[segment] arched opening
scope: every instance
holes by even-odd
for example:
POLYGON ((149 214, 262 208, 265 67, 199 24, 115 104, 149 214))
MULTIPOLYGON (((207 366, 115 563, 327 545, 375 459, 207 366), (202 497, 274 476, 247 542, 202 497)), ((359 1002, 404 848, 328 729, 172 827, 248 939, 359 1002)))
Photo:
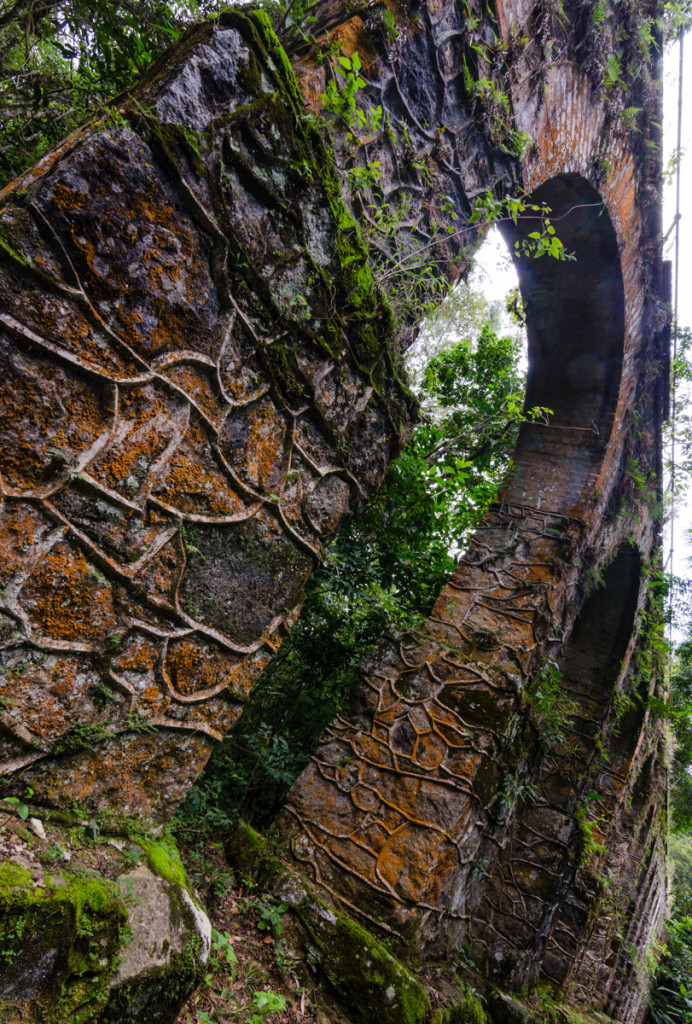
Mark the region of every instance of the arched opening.
POLYGON ((522 250, 538 226, 539 213, 530 213, 501 227, 514 256, 526 315, 529 356, 526 410, 540 406, 553 411, 546 421, 538 420, 522 425, 514 460, 517 470, 503 493, 503 499, 565 512, 580 509, 588 485, 598 472, 611 432, 618 399, 624 344, 624 289, 615 231, 601 196, 585 179, 575 174, 563 174, 549 180, 532 193, 531 203, 550 207, 550 219, 571 260, 558 260, 522 250))
POLYGON ((549 744, 542 739, 544 750, 532 782, 532 796, 521 807, 512 835, 484 889, 479 915, 489 922, 476 955, 491 976, 502 982, 524 984, 539 970, 545 981, 558 987, 564 984, 583 944, 582 938, 589 921, 589 905, 580 898, 574 885, 575 871, 588 859, 588 843, 596 849, 601 830, 607 829, 621 793, 641 728, 641 710, 632 705, 634 717, 622 716, 622 706, 629 707, 630 701, 618 702, 616 694, 621 693, 640 591, 641 559, 637 547, 625 542, 605 570, 601 582, 586 599, 557 665, 556 677, 570 705, 569 717, 562 724, 561 737, 549 744), (622 738, 617 746, 610 750, 613 731, 622 738), (601 754, 604 738, 611 754, 606 760, 601 754))

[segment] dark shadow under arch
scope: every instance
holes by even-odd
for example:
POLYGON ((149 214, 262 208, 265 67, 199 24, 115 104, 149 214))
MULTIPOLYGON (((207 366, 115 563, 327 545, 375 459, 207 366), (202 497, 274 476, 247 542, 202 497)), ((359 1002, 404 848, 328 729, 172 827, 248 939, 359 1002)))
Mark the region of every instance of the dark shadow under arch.
MULTIPOLYGON (((615 231, 601 196, 585 179, 574 173, 551 178, 533 193, 530 202, 547 205, 558 236, 574 260, 558 260, 548 256, 519 255, 514 258, 526 314, 529 360, 525 408, 545 407, 553 411, 548 423, 524 423, 514 457, 516 471, 501 497, 505 500, 536 504, 558 511, 579 511, 590 481, 597 475, 611 433, 617 404, 622 370, 625 325, 623 280, 615 231)), ((515 224, 503 225, 502 232, 513 253, 540 225, 536 214, 527 214, 515 224)))

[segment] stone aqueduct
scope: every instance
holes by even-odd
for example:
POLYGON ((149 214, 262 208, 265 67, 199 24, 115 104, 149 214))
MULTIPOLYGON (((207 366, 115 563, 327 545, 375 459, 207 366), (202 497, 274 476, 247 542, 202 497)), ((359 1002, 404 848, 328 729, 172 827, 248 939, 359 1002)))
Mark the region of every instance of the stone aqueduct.
MULTIPOLYGON (((646 705, 661 683, 648 651, 649 581, 657 566, 662 427, 668 386, 666 291, 660 250, 659 69, 656 49, 627 65, 637 21, 656 12, 611 12, 600 22, 578 4, 499 0, 496 11, 451 0, 391 9, 397 39, 385 38, 377 4, 354 13, 327 0, 316 7, 313 34, 364 60, 364 105, 387 116, 355 143, 333 118, 328 145, 315 117, 328 75, 310 43, 287 35, 280 44, 264 14, 232 13, 194 31, 113 108, 4 191, 0 201, 0 480, 1 770, 47 805, 79 803, 161 823, 170 817, 299 612, 305 579, 340 526, 377 486, 408 429, 414 406, 400 378, 400 349, 416 326, 411 318, 397 324, 358 227, 359 204, 345 193, 338 168, 380 161, 383 204, 407 201, 418 237, 434 247, 440 276, 464 271, 454 244, 461 227, 474 245, 481 233, 466 223, 477 195, 525 192, 547 206, 573 262, 517 258, 529 338, 528 405, 552 408, 551 419, 522 426, 513 475, 439 598, 422 637, 377 647, 346 710, 333 722, 273 828, 288 858, 338 906, 378 933, 405 937, 424 956, 464 943, 483 975, 511 991, 540 980, 575 1006, 629 1023, 642 1020, 646 994, 639 963, 659 935, 665 910, 665 773, 661 730, 646 705), (568 741, 546 748, 527 713, 526 684, 553 662, 578 710, 568 741), (501 128, 469 85, 470 70, 508 90, 514 122, 501 128), (612 52, 623 61, 621 90, 604 86, 597 67, 612 52), (637 107, 640 128, 627 131, 622 110, 637 107), (523 153, 507 141, 514 131, 531 141, 523 153), (524 787, 535 800, 508 799, 524 787)), ((521 217, 502 226, 511 248, 536 226, 521 217)))

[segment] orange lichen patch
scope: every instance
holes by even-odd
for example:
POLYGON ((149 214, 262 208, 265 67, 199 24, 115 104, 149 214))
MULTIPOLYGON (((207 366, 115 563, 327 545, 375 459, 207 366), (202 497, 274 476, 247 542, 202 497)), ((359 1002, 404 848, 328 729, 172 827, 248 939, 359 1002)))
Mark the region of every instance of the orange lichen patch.
POLYGON ((433 732, 428 732, 419 735, 415 743, 412 756, 414 761, 420 766, 426 769, 433 769, 443 762, 447 753, 447 749, 446 745, 440 736, 433 732))
POLYGON ((457 848, 442 835, 411 824, 405 824, 384 844, 377 859, 377 872, 381 879, 405 899, 435 905, 442 905, 444 900, 448 900, 455 887, 453 881, 459 862, 457 848), (435 863, 435 872, 430 872, 431 863, 435 863))
POLYGON ((20 602, 30 619, 35 630, 44 637, 56 640, 90 642, 101 641, 114 632, 118 623, 114 609, 110 584, 95 566, 91 565, 73 542, 63 540, 58 542, 40 562, 21 591, 20 602))
POLYGON ((376 854, 367 848, 358 835, 359 841, 354 844, 340 837, 329 836, 322 840, 324 845, 337 861, 343 860, 344 854, 348 856, 351 867, 356 871, 359 876, 373 883, 376 881, 376 854))
POLYGON ((24 778, 35 791, 35 799, 57 806, 69 806, 74 799, 93 809, 117 807, 122 814, 161 823, 171 817, 189 787, 188 778, 199 773, 209 757, 213 744, 211 738, 203 734, 169 729, 151 733, 126 732, 105 743, 101 743, 96 750, 86 749, 44 764, 39 763, 28 770, 24 778))
MULTIPOLYGON (((319 39, 329 46, 335 46, 344 54, 350 57, 356 51, 361 59, 364 71, 368 73, 377 71, 378 57, 362 19, 359 15, 355 15, 319 39)), ((306 58, 293 61, 293 68, 299 88, 309 110, 318 111, 322 108, 327 78, 325 68, 311 54, 306 58)), ((401 12, 396 4, 388 2, 387 6, 394 15, 397 21, 401 23, 401 12)))
POLYGON ((38 336, 67 354, 75 357, 95 371, 105 373, 118 380, 140 377, 147 372, 146 367, 138 363, 103 329, 95 329, 93 325, 82 313, 76 304, 62 296, 56 296, 44 289, 25 283, 20 287, 9 290, 5 303, 7 309, 18 322, 28 328, 38 336))
POLYGON ((203 413, 214 427, 218 426, 228 407, 221 393, 218 381, 216 370, 196 364, 182 363, 177 363, 159 372, 171 381, 192 400, 203 413))
POLYGON ((173 452, 182 439, 188 426, 189 407, 185 400, 168 395, 160 385, 149 384, 132 390, 122 390, 118 419, 112 440, 107 450, 97 458, 90 471, 93 476, 128 498, 136 497, 143 491, 147 492, 153 482, 151 478, 173 452))
POLYGON ((450 777, 454 777, 466 780, 473 781, 480 768, 483 763, 483 757, 469 746, 465 749, 457 748, 447 754, 445 761, 445 770, 449 773, 450 777))
POLYGON ((233 489, 227 475, 223 473, 214 455, 208 430, 198 416, 196 422, 192 422, 182 442, 172 455, 153 492, 166 506, 182 513, 190 513, 194 515, 224 518, 241 517, 246 510, 245 504, 233 489))
POLYGON ((315 770, 314 766, 309 766, 301 778, 302 784, 299 795, 299 814, 301 809, 309 813, 311 808, 319 807, 324 814, 319 823, 324 826, 324 834, 333 833, 349 834, 356 825, 358 815, 347 794, 343 793, 330 783, 331 781, 315 770))
POLYGON ((450 712, 436 704, 430 709, 431 717, 435 725, 435 728, 449 748, 455 748, 465 746, 468 742, 468 737, 466 733, 462 731, 460 724, 459 719, 450 712))
POLYGON ((4 717, 5 726, 9 728, 16 717, 18 727, 29 732, 42 750, 47 748, 71 730, 77 722, 99 717, 90 695, 99 680, 98 672, 88 658, 71 655, 46 653, 27 648, 3 652, 0 667, 0 697, 10 706, 4 717))
POLYGON ((327 78, 326 70, 323 66, 312 61, 303 59, 295 62, 293 66, 297 82, 307 108, 311 111, 320 111, 322 107, 325 93, 327 78))
POLYGON ((175 537, 162 546, 151 559, 146 562, 136 575, 136 582, 142 585, 148 593, 155 597, 168 601, 171 605, 175 604, 177 591, 184 568, 185 562, 180 537, 175 537))
POLYGON ((157 717, 167 715, 171 705, 170 697, 162 691, 160 687, 154 683, 147 685, 138 687, 136 701, 133 705, 133 711, 151 720, 157 717))
POLYGON ((357 51, 365 71, 370 71, 379 59, 369 36, 365 29, 362 18, 356 15, 337 27, 329 35, 330 43, 339 47, 345 55, 350 56, 357 51))
POLYGON ((198 636, 170 640, 165 659, 164 667, 168 680, 175 691, 183 696, 190 696, 200 691, 232 689, 244 696, 248 693, 243 678, 243 659, 198 636))
POLYGON ((111 663, 113 670, 120 674, 131 672, 148 675, 152 674, 159 659, 159 648, 160 642, 156 642, 149 637, 138 632, 136 632, 126 638, 122 651, 112 658, 111 663))
POLYGON ((364 811, 372 811, 376 809, 380 802, 377 792, 373 789, 359 784, 353 787, 350 794, 355 806, 364 811))
POLYGON ((214 287, 196 229, 161 177, 156 174, 153 156, 142 140, 130 133, 119 131, 101 132, 62 164, 48 192, 40 198, 43 214, 56 222, 59 231, 67 221, 71 225, 67 241, 84 285, 133 349, 146 357, 183 348, 215 355, 213 324, 217 309, 214 287))
POLYGON ((105 442, 112 425, 112 393, 110 387, 101 385, 45 357, 40 360, 20 352, 6 336, 0 336, 0 471, 7 485, 18 490, 29 489, 44 485, 70 467, 74 467, 101 439, 105 442))
POLYGON ((462 792, 441 786, 435 781, 393 772, 379 772, 369 766, 361 776, 362 780, 375 787, 383 800, 403 815, 407 820, 440 829, 453 837, 462 828, 469 805, 469 799, 462 792))
POLYGON ((352 740, 353 749, 357 756, 367 761, 384 766, 393 766, 394 762, 391 752, 386 742, 379 742, 372 737, 365 735, 358 735, 352 740))
POLYGON ((284 449, 287 431, 286 421, 269 398, 264 398, 248 407, 233 411, 225 422, 219 445, 221 452, 243 481, 254 487, 275 491, 279 489, 285 476, 288 454, 284 449))
POLYGON ((27 572, 42 553, 41 543, 49 533, 53 525, 37 508, 21 503, 7 502, 0 520, 0 587, 5 588, 15 574, 27 572))

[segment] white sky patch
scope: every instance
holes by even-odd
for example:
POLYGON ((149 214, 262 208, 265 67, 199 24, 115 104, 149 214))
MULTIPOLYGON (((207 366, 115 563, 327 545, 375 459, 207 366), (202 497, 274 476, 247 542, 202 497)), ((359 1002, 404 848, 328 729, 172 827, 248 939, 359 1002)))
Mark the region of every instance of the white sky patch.
MULTIPOLYGON (((692 327, 692 291, 689 280, 692 269, 692 174, 692 66, 690 62, 692 38, 688 32, 685 42, 685 67, 683 77, 681 181, 680 200, 679 287, 678 321, 681 327, 692 327)), ((664 116, 663 129, 665 170, 677 144, 679 42, 667 47, 664 57, 664 116)), ((687 534, 692 525, 692 501, 689 494, 684 502, 677 502, 674 551, 672 570, 675 575, 688 578, 692 573, 692 542, 687 534)), ((663 204, 663 236, 670 230, 675 216, 675 177, 664 183, 663 204)), ((664 247, 664 258, 675 260, 675 231, 672 230, 664 247)), ((670 524, 664 530, 664 561, 668 559, 670 548, 670 524)))
POLYGON ((505 297, 510 290, 518 286, 518 281, 507 246, 497 228, 492 228, 475 257, 474 267, 469 279, 470 285, 481 290, 489 301, 500 301, 504 304, 505 297))

